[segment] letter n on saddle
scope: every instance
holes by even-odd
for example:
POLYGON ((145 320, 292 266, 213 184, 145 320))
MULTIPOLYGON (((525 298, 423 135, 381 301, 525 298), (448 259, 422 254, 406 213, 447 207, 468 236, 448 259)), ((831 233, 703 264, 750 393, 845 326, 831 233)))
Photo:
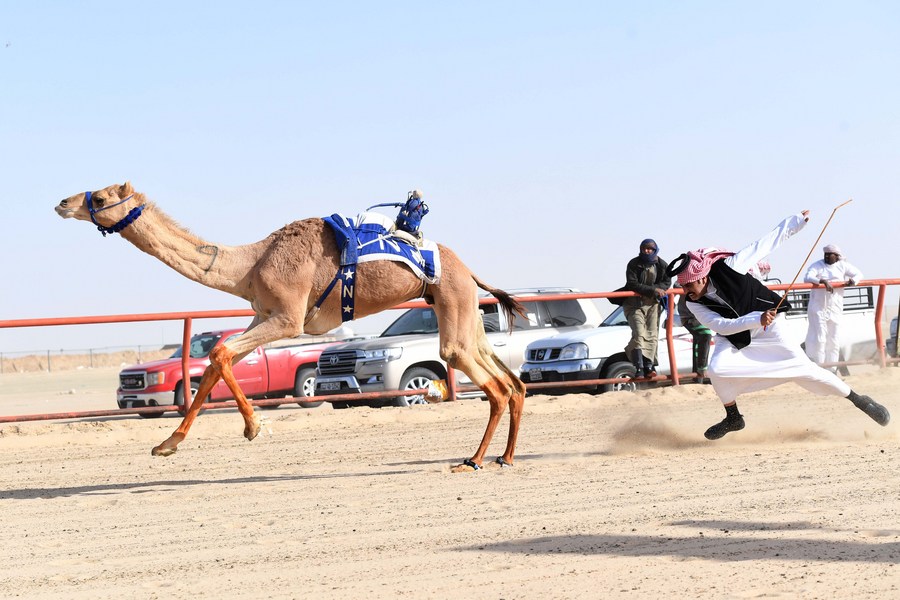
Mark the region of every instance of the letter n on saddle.
POLYGON ((358 240, 352 222, 336 212, 332 216, 322 219, 331 226, 335 234, 336 242, 341 254, 339 268, 335 277, 316 302, 315 308, 318 309, 332 290, 337 282, 341 281, 341 314, 342 322, 350 321, 354 319, 356 273, 358 258, 358 240))

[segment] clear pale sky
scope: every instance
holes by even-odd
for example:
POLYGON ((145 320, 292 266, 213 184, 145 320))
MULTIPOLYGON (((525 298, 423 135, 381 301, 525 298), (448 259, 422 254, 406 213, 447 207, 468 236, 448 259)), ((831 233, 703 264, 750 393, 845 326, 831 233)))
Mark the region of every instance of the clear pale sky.
MULTIPOLYGON (((452 247, 483 280, 500 287, 571 286, 588 291, 608 291, 624 283, 624 268, 643 238, 656 238, 665 259, 699 246, 742 247, 790 213, 812 209, 811 225, 770 258, 774 275, 790 282, 835 206, 852 197, 855 202, 838 212, 811 258, 821 258, 821 245, 836 242, 868 278, 900 278, 895 249, 900 181, 900 5, 894 2, 270 2, 73 2, 0 0, 0 163, 3 272, 1 319, 246 308, 244 301, 189 281, 115 235, 104 238, 88 223, 59 219, 52 207, 69 195, 129 180, 173 218, 210 242, 232 245, 254 242, 290 221, 340 212, 352 216, 374 203, 404 200, 408 189, 421 188, 432 210, 422 225, 427 236, 452 247)), ((180 340, 180 322, 0 330, 0 352, 118 346, 180 340)), ((198 323, 194 331, 231 323, 198 323)))

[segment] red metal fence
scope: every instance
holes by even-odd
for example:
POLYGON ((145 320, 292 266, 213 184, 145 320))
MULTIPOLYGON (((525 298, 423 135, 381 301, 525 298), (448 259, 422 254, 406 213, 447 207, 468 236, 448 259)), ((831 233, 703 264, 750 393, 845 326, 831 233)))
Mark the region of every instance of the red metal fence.
MULTIPOLYGON (((184 322, 183 334, 182 371, 187 372, 192 323, 193 319, 206 319, 253 316, 253 311, 247 309, 208 311, 46 318, 9 320, 0 320, 0 328, 12 328, 180 320, 184 322)), ((172 405, 140 408, 8 416, 0 416, 0 423, 28 421, 102 417, 143 413, 183 411, 183 406, 172 405)), ((878 354, 874 363, 881 367, 900 362, 897 358, 887 357, 885 349, 885 337, 882 330, 885 297, 887 286, 900 285, 900 279, 875 279, 858 282, 857 286, 872 286, 878 289, 873 323, 878 354)), ((679 385, 683 373, 679 375, 673 343, 673 319, 676 296, 681 293, 680 288, 668 291, 667 341, 671 375, 654 377, 654 382, 679 385)), ((303 402, 359 400, 424 394, 425 390, 375 392, 309 397, 303 402)), ((585 298, 590 299, 632 296, 633 292, 603 292, 526 296, 519 300, 538 301, 585 298)), ((528 389, 577 387, 630 381, 626 379, 598 379, 571 382, 534 383, 526 385, 528 389)), ((456 399, 457 392, 476 391, 475 386, 460 387, 456 385, 453 369, 447 367, 450 399, 456 399)), ((273 406, 286 403, 297 403, 296 399, 277 398, 251 401, 255 406, 273 406)), ((421 299, 395 305, 394 310, 428 306, 421 299)), ((236 402, 207 402, 204 409, 235 408, 236 402)), ((185 406, 191 404, 189 386, 184 386, 185 406)), ((809 284, 797 284, 791 289, 810 289, 817 286, 809 284)), ((782 291, 789 288, 785 283, 770 286, 773 290, 782 291)), ((497 303, 495 298, 486 298, 481 303, 497 303)), ((862 364, 869 361, 845 362, 839 364, 862 364)))

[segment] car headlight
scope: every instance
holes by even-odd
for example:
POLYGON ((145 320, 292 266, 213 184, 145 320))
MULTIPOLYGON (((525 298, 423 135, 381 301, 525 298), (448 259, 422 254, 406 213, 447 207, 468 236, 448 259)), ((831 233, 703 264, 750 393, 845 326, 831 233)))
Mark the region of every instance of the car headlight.
POLYGON ((584 343, 573 343, 562 348, 560 355, 560 360, 569 360, 584 359, 588 358, 588 346, 584 343))
POLYGON ((389 348, 385 348, 370 350, 365 350, 364 353, 363 360, 368 361, 376 361, 380 360, 389 361, 397 359, 402 355, 402 347, 391 347, 389 348))
POLYGON ((149 386, 162 385, 165 381, 165 372, 152 372, 147 374, 146 381, 146 385, 149 386))

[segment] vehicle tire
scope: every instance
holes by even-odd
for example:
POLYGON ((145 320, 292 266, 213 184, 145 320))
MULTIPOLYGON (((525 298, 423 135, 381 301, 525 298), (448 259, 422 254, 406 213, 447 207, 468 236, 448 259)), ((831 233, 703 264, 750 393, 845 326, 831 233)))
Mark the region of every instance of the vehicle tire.
POLYGON ((142 418, 149 419, 158 418, 162 417, 165 413, 161 412, 154 412, 152 413, 138 413, 138 415, 142 418))
MULTIPOLYGON (((296 373, 293 396, 296 398, 305 398, 314 396, 315 392, 315 380, 316 368, 301 368, 296 373)), ((298 405, 304 408, 315 408, 322 405, 324 401, 315 401, 313 402, 298 402, 298 405)))
MULTIPOLYGON (((623 361, 612 364, 606 371, 604 378, 617 378, 628 377, 633 378, 635 374, 635 368, 631 363, 623 361)), ((637 391, 637 384, 633 382, 628 383, 607 383, 600 386, 600 392, 621 391, 637 391)))
MULTIPOLYGON (((184 401, 183 382, 179 382, 176 386, 175 391, 175 404, 183 407, 184 401)), ((192 402, 196 397, 196 395, 199 390, 199 382, 191 380, 190 385, 192 402)), ((207 396, 206 401, 210 401, 210 396, 207 396)), ((186 412, 187 408, 183 408, 182 411, 186 412)))
MULTIPOLYGON (((438 375, 428 369, 417 367, 411 369, 406 372, 401 380, 400 386, 399 390, 412 390, 425 388, 431 380, 439 379, 438 375)), ((393 406, 403 407, 415 404, 423 404, 428 403, 423 396, 402 396, 394 398, 393 406)))

